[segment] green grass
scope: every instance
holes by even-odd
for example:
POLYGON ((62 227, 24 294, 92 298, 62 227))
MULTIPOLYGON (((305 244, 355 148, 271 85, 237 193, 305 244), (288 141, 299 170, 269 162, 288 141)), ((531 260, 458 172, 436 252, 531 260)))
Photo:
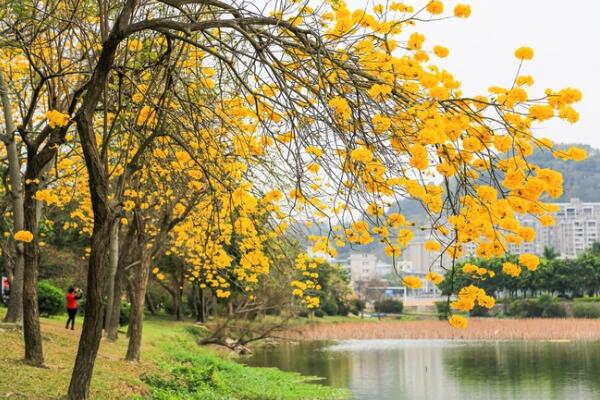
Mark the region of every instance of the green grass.
POLYGON ((347 396, 347 391, 309 383, 312 379, 295 373, 283 372, 274 368, 263 368, 249 367, 228 359, 209 349, 190 349, 189 341, 163 343, 163 352, 169 356, 158 362, 160 373, 147 375, 143 379, 150 388, 150 398, 157 400, 194 399, 237 399, 252 400, 341 399, 347 396))
MULTIPOLYGON (((122 334, 116 343, 102 341, 95 366, 90 398, 103 400, 120 399, 225 399, 229 400, 264 399, 290 400, 295 399, 338 399, 346 396, 344 391, 310 383, 310 378, 270 368, 249 367, 238 363, 228 354, 195 345, 195 341, 203 332, 203 327, 187 322, 176 322, 165 317, 146 317, 142 349, 142 362, 130 363, 123 360, 128 343, 122 334)), ((82 320, 81 315, 77 319, 75 332, 64 328, 66 317, 41 318, 42 337, 47 368, 34 368, 23 363, 23 341, 21 332, 14 330, 0 331, 0 398, 57 399, 65 395, 77 349, 82 320), (11 379, 5 379, 7 370, 11 379)), ((5 309, 0 307, 0 319, 5 315, 5 309)))

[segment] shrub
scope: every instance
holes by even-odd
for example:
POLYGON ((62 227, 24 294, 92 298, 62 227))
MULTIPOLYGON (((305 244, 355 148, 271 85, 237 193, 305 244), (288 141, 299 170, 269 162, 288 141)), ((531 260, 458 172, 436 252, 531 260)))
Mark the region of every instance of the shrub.
POLYGON ((490 313, 490 309, 477 305, 470 311, 469 315, 473 317, 489 317, 490 313))
POLYGON ((566 308, 564 304, 558 302, 554 302, 549 304, 543 308, 542 315, 540 315, 544 318, 566 318, 567 314, 566 308))
POLYGON ((347 316, 349 314, 350 310, 350 304, 347 302, 339 302, 337 303, 338 309, 337 315, 343 316, 347 316))
POLYGON ((401 314, 403 310, 403 304, 400 300, 388 299, 377 301, 374 304, 374 308, 377 313, 386 313, 401 314))
POLYGON ((38 284, 38 303, 40 315, 48 317, 59 314, 65 309, 65 295, 62 290, 45 281, 40 281, 38 284))
POLYGON ((523 318, 559 318, 566 317, 566 307, 555 298, 547 294, 536 299, 514 299, 509 305, 506 314, 512 316, 523 318))
POLYGON ((314 316, 318 318, 322 318, 326 315, 325 314, 321 309, 318 309, 314 310, 314 316))
POLYGON ((334 299, 330 297, 327 297, 321 305, 321 309, 325 314, 330 315, 337 315, 338 313, 338 305, 334 299))
POLYGON ((544 295, 539 297, 537 301, 539 306, 542 311, 541 313, 541 317, 546 318, 562 318, 566 317, 566 308, 563 304, 558 302, 557 299, 549 295, 544 295))
POLYGON ((576 303, 573 307, 573 316, 576 318, 600 318, 600 308, 597 304, 583 303, 576 303))
POLYGON ((351 300, 350 305, 350 312, 355 315, 360 315, 360 313, 364 311, 365 307, 365 301, 356 298, 351 300))
POLYGON ((448 318, 448 316, 450 313, 450 306, 448 302, 449 301, 436 301, 435 304, 439 320, 444 320, 448 318))
POLYGON ((507 315, 512 316, 523 318, 530 318, 541 317, 542 313, 542 310, 539 306, 536 300, 532 299, 514 299, 509 305, 507 311, 507 315))
POLYGON ((600 296, 585 296, 583 297, 574 299, 574 302, 579 303, 588 302, 600 302, 600 296))
POLYGON ((120 307, 119 322, 119 326, 124 326, 129 324, 131 307, 130 303, 123 301, 121 301, 120 307))

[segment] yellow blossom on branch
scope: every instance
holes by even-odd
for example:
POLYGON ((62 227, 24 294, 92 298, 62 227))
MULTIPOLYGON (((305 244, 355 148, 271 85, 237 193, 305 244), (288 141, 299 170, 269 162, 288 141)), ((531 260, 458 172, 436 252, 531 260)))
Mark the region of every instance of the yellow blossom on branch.
POLYGON ((14 239, 17 241, 21 242, 28 243, 32 242, 34 238, 33 234, 29 231, 25 230, 17 231, 14 235, 14 239))

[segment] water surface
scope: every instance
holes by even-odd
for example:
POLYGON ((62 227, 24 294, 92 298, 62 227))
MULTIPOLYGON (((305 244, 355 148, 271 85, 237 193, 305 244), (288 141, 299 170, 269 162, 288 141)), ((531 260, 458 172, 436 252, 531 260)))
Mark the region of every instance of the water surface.
POLYGON ((583 400, 600 399, 600 342, 498 342, 431 340, 351 340, 336 343, 328 342, 305 342, 298 344, 283 344, 273 348, 261 349, 245 361, 251 365, 273 367, 289 371, 296 371, 305 375, 323 377, 320 383, 350 389, 354 399, 365 400, 488 399, 492 400, 525 399, 558 399, 583 400))

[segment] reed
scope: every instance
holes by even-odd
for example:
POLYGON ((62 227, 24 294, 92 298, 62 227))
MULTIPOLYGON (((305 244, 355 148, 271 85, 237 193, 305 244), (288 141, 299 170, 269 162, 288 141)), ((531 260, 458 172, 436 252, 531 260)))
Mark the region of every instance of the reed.
POLYGON ((374 323, 369 321, 345 322, 330 324, 309 324, 286 331, 283 335, 286 339, 299 340, 336 340, 359 339, 445 339, 470 340, 600 340, 600 320, 566 319, 499 319, 487 318, 483 319, 471 318, 467 329, 454 329, 446 321, 430 320, 404 321, 382 321, 374 323))

